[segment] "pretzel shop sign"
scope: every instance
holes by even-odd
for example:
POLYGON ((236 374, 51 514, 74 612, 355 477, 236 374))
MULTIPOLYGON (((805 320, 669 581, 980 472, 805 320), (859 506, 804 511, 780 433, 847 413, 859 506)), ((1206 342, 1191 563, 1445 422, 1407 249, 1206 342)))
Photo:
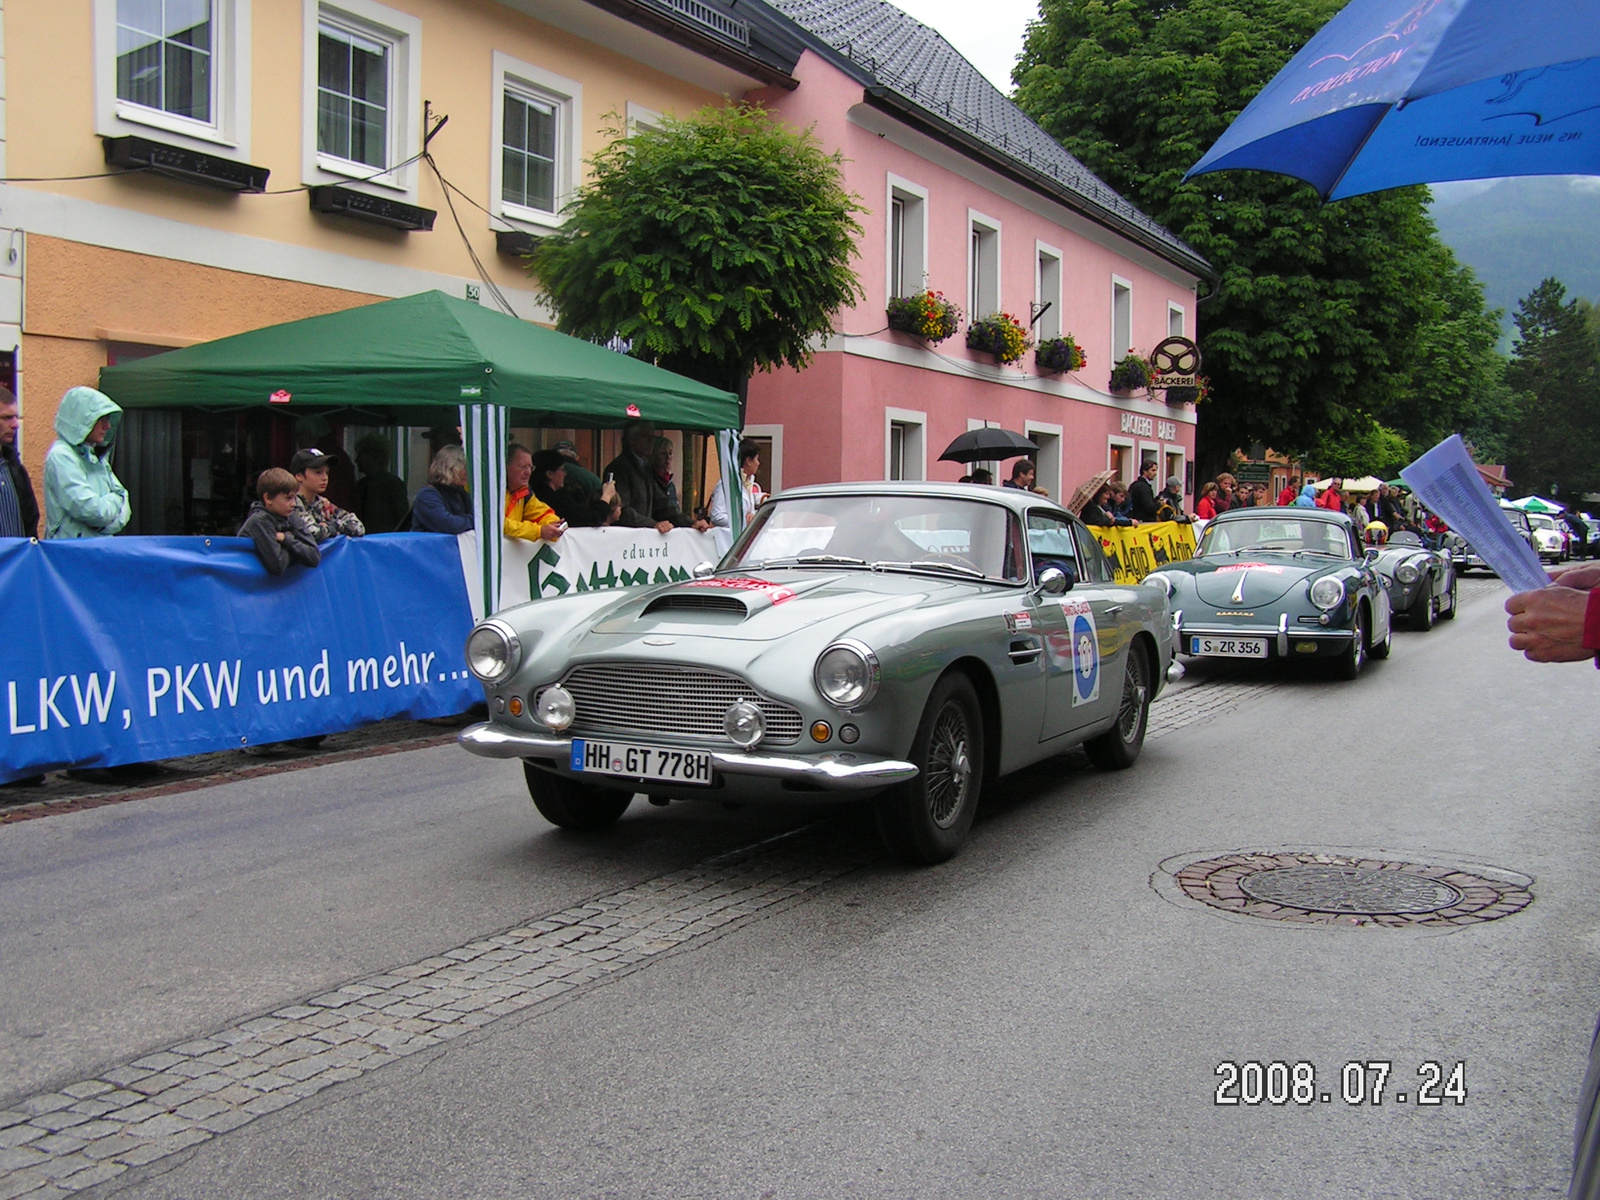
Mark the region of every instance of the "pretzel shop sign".
POLYGON ((1197 386, 1201 360, 1199 348, 1194 341, 1183 337, 1175 336, 1164 340, 1150 353, 1149 360, 1153 373, 1149 386, 1152 391, 1159 389, 1197 386))

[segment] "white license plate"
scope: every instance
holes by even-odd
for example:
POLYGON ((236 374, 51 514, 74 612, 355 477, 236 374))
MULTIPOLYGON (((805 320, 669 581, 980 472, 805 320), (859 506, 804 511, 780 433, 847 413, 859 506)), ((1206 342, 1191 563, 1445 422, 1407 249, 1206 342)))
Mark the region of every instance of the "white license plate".
POLYGON ((1266 638, 1227 638, 1190 636, 1190 654, 1196 656, 1263 658, 1269 657, 1266 638))
POLYGON ((572 741, 570 766, 573 771, 665 782, 707 785, 712 783, 712 761, 710 752, 679 750, 653 746, 578 738, 572 741))

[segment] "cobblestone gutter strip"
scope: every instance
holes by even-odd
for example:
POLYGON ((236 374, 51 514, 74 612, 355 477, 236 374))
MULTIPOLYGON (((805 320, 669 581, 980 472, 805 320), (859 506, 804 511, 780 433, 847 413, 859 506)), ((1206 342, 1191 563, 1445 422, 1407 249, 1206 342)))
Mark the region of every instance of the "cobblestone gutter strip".
POLYGON ((29 1096, 0 1111, 0 1200, 43 1200, 82 1190, 235 1129, 323 1090, 597 981, 618 976, 695 941, 713 936, 786 902, 792 902, 869 861, 871 853, 850 853, 806 828, 637 884, 411 964, 358 980, 276 1011, 161 1050, 48 1093, 29 1096))

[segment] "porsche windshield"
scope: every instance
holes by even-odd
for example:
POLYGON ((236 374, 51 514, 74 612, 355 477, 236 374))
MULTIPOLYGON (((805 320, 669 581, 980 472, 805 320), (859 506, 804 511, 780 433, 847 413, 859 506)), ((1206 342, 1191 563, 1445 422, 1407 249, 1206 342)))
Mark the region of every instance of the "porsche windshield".
POLYGON ((764 567, 879 567, 884 569, 927 570, 955 575, 1009 580, 1019 578, 1020 536, 1014 517, 1001 505, 940 496, 875 495, 838 495, 774 500, 762 506, 751 528, 724 561, 722 568, 760 569, 764 567))
POLYGON ((1222 556, 1272 550, 1284 552, 1302 551, 1348 558, 1351 554, 1351 542, 1345 527, 1336 522, 1310 518, 1302 519, 1273 516, 1212 522, 1205 530, 1197 552, 1198 556, 1222 556))

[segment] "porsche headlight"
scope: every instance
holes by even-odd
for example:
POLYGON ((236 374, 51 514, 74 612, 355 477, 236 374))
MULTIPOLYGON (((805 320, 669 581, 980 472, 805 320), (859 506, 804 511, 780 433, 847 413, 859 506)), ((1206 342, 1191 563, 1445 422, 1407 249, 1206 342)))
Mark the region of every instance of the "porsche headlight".
POLYGON ((1406 562, 1399 565, 1395 572, 1396 579, 1403 584, 1413 584, 1419 579, 1419 569, 1412 563, 1406 562))
POLYGON ((514 672, 520 661, 521 646, 518 637, 510 627, 497 620, 489 620, 479 624, 470 634, 466 644, 466 658, 468 669, 481 681, 492 684, 501 682, 514 672))
POLYGON ((1335 577, 1324 576, 1310 586, 1309 595, 1313 604, 1324 610, 1331 610, 1339 606, 1345 598, 1345 587, 1343 581, 1335 577))
POLYGON ((1161 588, 1169 599, 1173 595, 1175 588, 1173 580, 1169 575, 1159 572, 1154 572, 1145 576, 1143 582, 1161 588))
POLYGON ((820 655, 814 668, 814 679, 818 690, 829 703, 841 709, 855 709, 869 702, 877 690, 879 679, 879 663, 868 647, 856 642, 840 642, 831 646, 820 655))

